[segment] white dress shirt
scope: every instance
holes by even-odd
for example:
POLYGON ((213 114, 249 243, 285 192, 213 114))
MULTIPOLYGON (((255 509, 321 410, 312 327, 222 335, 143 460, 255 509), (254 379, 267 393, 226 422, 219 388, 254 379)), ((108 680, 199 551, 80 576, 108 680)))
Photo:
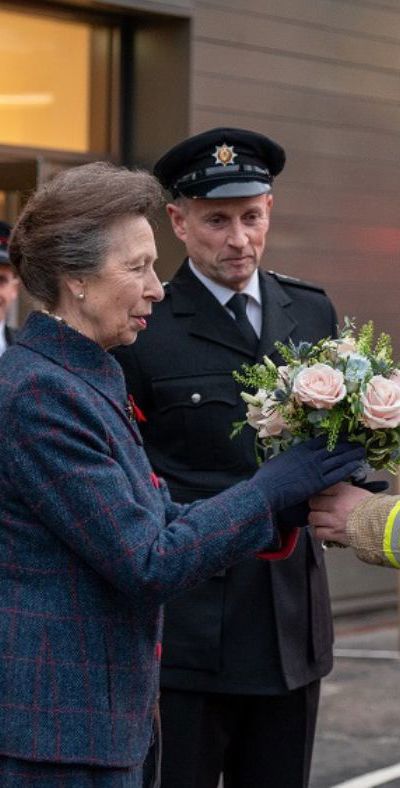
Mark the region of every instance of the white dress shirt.
MULTIPOLYGON (((246 314, 258 337, 261 335, 262 321, 262 305, 258 269, 256 269, 253 273, 245 288, 239 292, 247 295, 248 299, 246 307, 246 314)), ((237 291, 232 290, 212 280, 201 272, 189 257, 189 265, 192 272, 213 295, 232 317, 236 319, 233 313, 226 305, 229 300, 237 291)))
POLYGON ((7 347, 7 345, 5 333, 5 321, 0 321, 0 356, 4 353, 7 347))

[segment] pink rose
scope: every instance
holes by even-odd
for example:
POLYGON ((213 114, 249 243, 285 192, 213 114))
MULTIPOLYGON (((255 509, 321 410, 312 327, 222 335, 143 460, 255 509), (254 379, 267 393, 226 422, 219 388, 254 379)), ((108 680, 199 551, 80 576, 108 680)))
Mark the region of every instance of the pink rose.
POLYGON ((364 425, 372 429, 387 428, 394 428, 400 426, 400 388, 397 382, 392 379, 387 379, 380 375, 377 375, 371 378, 361 399, 364 411, 362 421, 364 425))
POLYGON ((276 407, 277 404, 275 400, 267 396, 265 390, 259 390, 253 398, 253 402, 249 402, 247 397, 248 405, 248 409, 246 415, 247 421, 253 428, 257 430, 260 438, 265 438, 271 436, 276 436, 281 434, 284 428, 288 427, 283 417, 276 407))
POLYGON ((262 407, 261 417, 259 421, 259 438, 266 438, 270 436, 277 436, 281 434, 284 429, 288 427, 286 422, 282 415, 276 407, 276 401, 270 398, 267 398, 262 407))
POLYGON ((318 363, 312 366, 304 368, 298 373, 294 380, 293 391, 297 402, 307 404, 316 409, 325 409, 329 410, 346 396, 346 388, 344 384, 344 376, 340 370, 336 370, 326 364, 318 363))
POLYGON ((355 353, 357 349, 356 342, 353 338, 349 337, 349 338, 341 340, 337 340, 337 352, 338 356, 342 356, 346 357, 355 353))

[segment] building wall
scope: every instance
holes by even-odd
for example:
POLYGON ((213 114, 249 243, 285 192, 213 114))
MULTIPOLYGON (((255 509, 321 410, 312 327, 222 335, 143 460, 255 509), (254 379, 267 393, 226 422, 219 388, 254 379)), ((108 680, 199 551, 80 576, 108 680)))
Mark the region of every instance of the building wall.
POLYGON ((398 334, 398 304, 400 292, 400 230, 399 219, 400 191, 400 3, 396 0, 232 0, 197 0, 194 17, 191 125, 196 132, 215 125, 234 125, 254 128, 276 138, 287 149, 287 167, 276 183, 274 217, 265 266, 324 284, 334 298, 341 318, 345 313, 361 320, 375 318, 377 326, 398 334))

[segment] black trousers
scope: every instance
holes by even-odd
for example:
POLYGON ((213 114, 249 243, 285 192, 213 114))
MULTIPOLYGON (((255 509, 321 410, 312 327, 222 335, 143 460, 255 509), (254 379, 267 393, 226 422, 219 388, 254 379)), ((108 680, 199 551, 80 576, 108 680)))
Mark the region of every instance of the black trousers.
POLYGON ((282 696, 244 696, 164 690, 161 695, 161 717, 163 748, 161 788, 217 788, 220 774, 224 773, 224 788, 304 788, 308 786, 319 698, 320 682, 316 682, 282 696))

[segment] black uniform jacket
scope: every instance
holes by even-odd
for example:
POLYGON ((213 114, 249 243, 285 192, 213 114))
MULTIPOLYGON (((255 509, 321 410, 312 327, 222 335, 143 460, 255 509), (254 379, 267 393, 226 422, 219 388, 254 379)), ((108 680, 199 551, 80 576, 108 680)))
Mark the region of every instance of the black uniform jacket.
MULTIPOLYGON (((148 420, 141 426, 145 445, 154 469, 168 481, 172 497, 180 503, 211 496, 251 475, 255 471, 254 430, 247 425, 239 437, 230 438, 232 423, 244 417, 245 407, 231 371, 256 360, 229 314, 193 274, 186 261, 165 289, 165 300, 156 305, 148 326, 134 345, 114 351, 124 370, 128 388, 148 420)), ((326 575, 322 550, 306 528, 302 530, 298 546, 290 559, 270 563, 256 558, 243 562, 211 579, 167 606, 163 658, 162 685, 175 688, 246 694, 279 694, 306 684, 330 671, 332 664, 332 627, 326 575)), ((336 315, 323 289, 273 273, 260 272, 263 307, 263 324, 258 360, 266 353, 275 361, 281 361, 274 347, 275 341, 317 340, 336 333, 336 315)))

